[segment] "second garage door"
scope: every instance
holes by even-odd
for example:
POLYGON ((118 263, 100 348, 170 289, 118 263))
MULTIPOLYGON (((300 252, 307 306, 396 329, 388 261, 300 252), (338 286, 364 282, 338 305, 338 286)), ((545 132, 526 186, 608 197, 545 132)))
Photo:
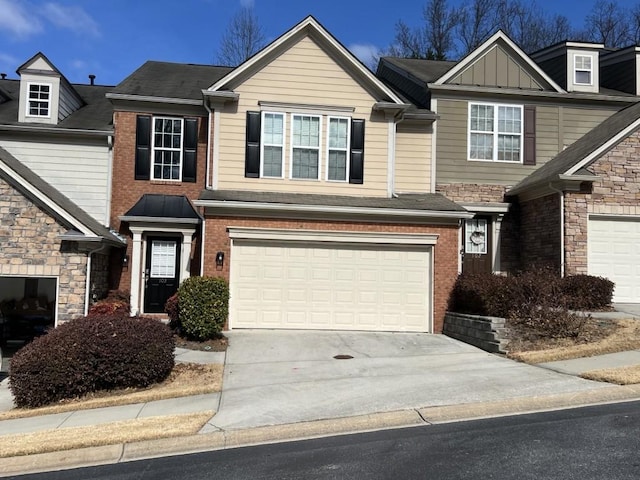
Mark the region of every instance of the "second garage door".
POLYGON ((640 301, 640 219, 633 217, 593 217, 589 219, 588 234, 588 268, 589 274, 608 278, 615 283, 613 302, 623 302, 634 303, 640 301))
POLYGON ((230 328, 273 328, 427 332, 430 328, 431 294, 431 247, 398 245, 383 246, 333 243, 315 244, 291 241, 235 240, 232 248, 230 328))

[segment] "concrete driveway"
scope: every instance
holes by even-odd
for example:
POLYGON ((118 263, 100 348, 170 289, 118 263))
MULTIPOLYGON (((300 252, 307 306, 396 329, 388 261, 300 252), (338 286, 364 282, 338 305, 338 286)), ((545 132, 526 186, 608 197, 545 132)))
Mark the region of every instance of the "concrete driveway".
POLYGON ((203 432, 219 429, 231 429, 283 424, 434 406, 494 401, 513 398, 576 392, 603 388, 607 385, 508 360, 441 335, 400 333, 240 330, 225 333, 229 338, 220 408, 203 432), (352 359, 336 360, 335 355, 350 355, 352 359))

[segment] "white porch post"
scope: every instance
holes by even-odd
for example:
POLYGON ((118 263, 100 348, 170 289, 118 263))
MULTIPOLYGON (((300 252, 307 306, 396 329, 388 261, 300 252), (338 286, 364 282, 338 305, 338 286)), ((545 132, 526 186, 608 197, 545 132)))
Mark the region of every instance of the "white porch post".
POLYGON ((493 260, 494 258, 493 267, 493 273, 501 273, 501 239, 501 227, 504 214, 499 214, 494 218, 493 227, 493 260))
POLYGON ((180 283, 186 279, 190 277, 190 264, 192 245, 192 240, 193 230, 186 230, 182 232, 183 238, 182 245, 181 262, 180 277, 179 279, 180 283))
POLYGON ((141 263, 142 251, 142 231, 131 226, 130 228, 133 234, 133 243, 131 264, 131 296, 130 300, 131 306, 131 315, 133 316, 139 313, 141 277, 142 261, 141 263))

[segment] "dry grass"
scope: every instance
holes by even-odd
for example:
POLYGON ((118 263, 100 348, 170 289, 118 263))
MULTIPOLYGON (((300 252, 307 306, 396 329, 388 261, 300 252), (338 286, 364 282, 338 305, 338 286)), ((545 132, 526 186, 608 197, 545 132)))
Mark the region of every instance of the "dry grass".
POLYGON ((124 443, 195 434, 204 426, 215 412, 207 411, 192 414, 145 418, 111 423, 100 425, 98 429, 94 426, 79 427, 50 430, 27 434, 0 436, 0 458, 74 449, 124 443))
POLYGON ((520 345, 515 343, 515 349, 509 352, 508 357, 513 359, 532 364, 586 357, 629 350, 640 349, 640 321, 634 320, 621 320, 613 322, 613 327, 602 326, 604 334, 599 338, 595 338, 588 343, 576 343, 570 339, 566 339, 555 341, 551 344, 547 341, 542 341, 537 344, 520 345))
POLYGON ((640 383, 640 365, 635 365, 633 366, 596 370, 585 372, 579 376, 586 379, 623 385, 637 384, 640 383))
POLYGON ((91 409, 139 403, 221 391, 223 366, 219 364, 206 365, 186 363, 181 363, 176 365, 168 379, 163 382, 144 389, 130 389, 95 393, 81 398, 65 401, 44 407, 32 409, 15 409, 0 413, 0 420, 4 420, 60 413, 78 410, 91 409))

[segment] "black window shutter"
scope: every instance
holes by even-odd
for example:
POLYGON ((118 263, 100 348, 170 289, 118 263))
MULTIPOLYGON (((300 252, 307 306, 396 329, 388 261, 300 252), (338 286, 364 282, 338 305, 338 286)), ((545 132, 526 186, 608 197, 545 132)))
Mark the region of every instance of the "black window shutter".
POLYGON ((183 157, 182 176, 182 182, 196 182, 197 153, 198 137, 198 120, 195 118, 186 118, 184 121, 183 157))
POLYGON ((151 116, 139 115, 136 122, 136 141, 135 164, 135 180, 149 180, 150 176, 151 160, 150 156, 151 152, 151 116))
POLYGON ((254 178, 258 178, 260 175, 260 145, 261 123, 261 112, 247 111, 246 124, 246 146, 245 169, 245 177, 254 178))
POLYGON ((364 146, 365 124, 365 120, 361 119, 352 119, 351 124, 350 166, 349 183, 356 184, 363 184, 364 164, 364 146))
POLYGON ((523 165, 536 165, 536 110, 535 106, 529 105, 524 105, 524 152, 523 165))

